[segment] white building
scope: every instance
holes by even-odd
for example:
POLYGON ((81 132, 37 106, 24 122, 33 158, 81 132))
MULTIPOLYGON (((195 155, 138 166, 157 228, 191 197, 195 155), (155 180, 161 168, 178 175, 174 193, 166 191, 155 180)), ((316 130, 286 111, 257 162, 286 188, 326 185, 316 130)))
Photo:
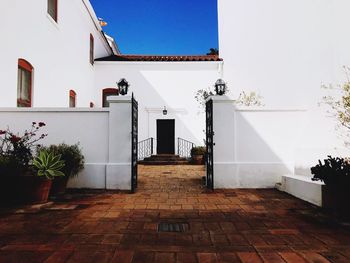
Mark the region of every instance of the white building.
POLYGON ((4 91, 0 99, 0 107, 67 107, 71 106, 82 107, 102 107, 104 97, 115 94, 116 82, 125 77, 131 85, 131 92, 134 92, 140 103, 140 140, 156 136, 155 122, 157 118, 176 119, 175 130, 175 136, 190 140, 198 144, 203 143, 204 115, 197 114, 200 110, 194 98, 196 91, 212 85, 219 76, 219 70, 222 63, 216 56, 171 57, 173 56, 140 57, 120 56, 117 45, 111 37, 105 35, 91 5, 88 0, 42 0, 31 3, 18 0, 1 4, 3 13, 0 19, 0 31, 6 38, 0 43, 1 50, 0 77, 4 91), (161 113, 166 106, 169 114, 164 117, 161 113), (18 74, 22 74, 22 80, 23 84, 19 84, 18 74), (24 87, 15 88, 19 85, 24 87))
MULTIPOLYGON (((175 152, 177 136, 198 144, 203 144, 205 124, 205 117, 194 97, 197 91, 212 86, 219 77, 227 80, 230 91, 229 97, 235 100, 241 91, 255 91, 264 97, 264 107, 256 109, 239 109, 233 126, 226 126, 232 116, 223 112, 220 127, 226 132, 213 139, 225 144, 226 138, 234 138, 231 144, 226 144, 224 150, 216 153, 217 165, 225 165, 224 173, 229 177, 233 174, 253 178, 262 171, 265 177, 274 174, 263 187, 279 182, 284 173, 309 175, 309 167, 328 154, 344 155, 348 153, 334 129, 334 120, 326 117, 326 110, 318 105, 322 98, 321 84, 335 83, 344 81, 342 65, 350 65, 350 37, 347 33, 350 18, 347 14, 350 4, 349 0, 262 0, 218 0, 219 14, 219 41, 220 59, 216 56, 142 56, 122 55, 113 39, 103 33, 101 26, 88 0, 45 0, 27 1, 13 0, 1 4, 0 31, 3 37, 0 43, 0 75, 2 95, 0 99, 0 107, 102 107, 106 97, 115 94, 116 82, 124 77, 131 84, 131 88, 139 102, 139 140, 157 136, 157 120, 166 120, 175 124, 170 140, 174 141, 175 152), (276 113, 271 117, 265 112, 276 113), (290 144, 284 143, 294 137, 290 144), (162 114, 165 108, 169 114, 162 114)), ((260 186, 248 183, 229 186, 238 187, 260 186)))

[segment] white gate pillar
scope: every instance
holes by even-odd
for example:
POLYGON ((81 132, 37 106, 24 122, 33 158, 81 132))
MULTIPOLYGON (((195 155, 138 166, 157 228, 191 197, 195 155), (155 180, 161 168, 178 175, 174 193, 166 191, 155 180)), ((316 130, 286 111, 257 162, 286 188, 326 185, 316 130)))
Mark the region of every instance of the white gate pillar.
MULTIPOLYGON (((132 157, 131 153, 132 141, 132 133, 131 135, 132 127, 131 119, 132 111, 132 96, 112 96, 107 99, 110 105, 109 120, 109 159, 106 172, 106 189, 131 190, 131 161, 132 157)), ((100 147, 97 144, 96 147, 100 147)))
POLYGON ((213 128, 214 134, 213 138, 214 146, 213 154, 214 158, 214 175, 213 177, 215 189, 226 188, 233 188, 237 187, 236 177, 234 176, 236 168, 235 161, 235 146, 236 148, 235 139, 236 136, 235 131, 235 112, 234 101, 225 95, 223 96, 213 96, 209 98, 213 100, 213 128))

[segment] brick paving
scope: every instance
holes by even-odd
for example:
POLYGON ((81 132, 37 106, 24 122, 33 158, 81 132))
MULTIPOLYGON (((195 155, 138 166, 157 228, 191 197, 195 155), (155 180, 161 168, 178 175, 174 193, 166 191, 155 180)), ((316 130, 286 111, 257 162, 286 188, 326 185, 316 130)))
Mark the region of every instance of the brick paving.
POLYGON ((54 203, 44 207, 36 207, 20 209, 2 209, 0 215, 0 262, 70 262, 123 262, 127 263, 146 262, 194 262, 198 263, 211 262, 340 262, 350 262, 350 234, 347 229, 331 224, 317 216, 318 210, 309 204, 273 189, 231 190, 207 192, 202 185, 203 168, 199 166, 139 166, 139 187, 137 193, 131 194, 108 192, 100 192, 68 196, 65 201, 54 203), (181 233, 157 232, 159 222, 188 224, 187 231, 181 233))

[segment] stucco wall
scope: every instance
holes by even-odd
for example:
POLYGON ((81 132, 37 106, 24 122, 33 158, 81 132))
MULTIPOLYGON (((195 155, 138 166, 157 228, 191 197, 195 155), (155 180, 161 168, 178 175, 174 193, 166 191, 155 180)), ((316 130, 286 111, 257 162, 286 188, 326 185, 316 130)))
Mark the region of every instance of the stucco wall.
POLYGON ((85 168, 78 177, 74 178, 69 181, 69 187, 78 188, 114 189, 131 190, 131 97, 114 97, 111 102, 111 107, 107 109, 85 109, 39 108, 24 109, 4 108, 0 108, 0 130, 4 130, 8 128, 17 135, 23 136, 25 130, 30 128, 33 121, 47 123, 40 132, 48 135, 45 139, 40 141, 40 144, 47 145, 65 143, 69 145, 79 143, 85 158, 85 168))
POLYGON ((350 2, 346 0, 338 0, 334 1, 324 0, 317 1, 309 0, 219 0, 219 25, 220 55, 224 60, 224 78, 228 83, 230 90, 229 97, 236 98, 241 91, 257 91, 263 96, 266 107, 278 107, 301 108, 308 109, 303 115, 306 119, 306 127, 296 149, 296 173, 301 174, 309 174, 309 167, 317 162, 317 158, 324 158, 327 154, 342 155, 349 155, 349 151, 345 149, 341 135, 344 131, 336 132, 335 127, 335 122, 327 112, 327 108, 317 106, 325 94, 320 85, 331 83, 335 84, 343 82, 345 78, 342 66, 350 64, 350 37, 348 33, 350 18, 346 13, 350 8, 350 2))
POLYGON ((108 132, 109 112, 100 110, 90 111, 84 111, 77 109, 72 110, 52 109, 27 109, 23 110, 9 109, 0 109, 0 126, 2 130, 8 127, 14 132, 23 135, 25 129, 29 129, 33 121, 46 123, 46 126, 40 131, 49 135, 39 143, 46 145, 65 143, 70 144, 79 143, 86 160, 85 169, 80 176, 71 182, 71 186, 76 187, 101 188, 105 189, 105 172, 108 161, 108 132))
POLYGON ((175 119, 175 137, 180 137, 198 144, 203 144, 205 124, 205 119, 204 110, 200 108, 194 97, 197 91, 213 85, 220 75, 220 62, 111 62, 96 62, 96 72, 95 87, 96 97, 100 99, 97 105, 101 106, 102 100, 102 90, 105 88, 111 88, 116 87, 116 82, 125 77, 130 84, 130 93, 134 92, 135 96, 139 103, 139 141, 152 137, 156 138, 156 119, 175 119), (168 115, 164 116, 162 113, 165 105, 168 111, 168 115))
POLYGON ((1 12, 0 23, 1 40, 0 45, 0 76, 1 86, 0 107, 17 107, 17 77, 18 59, 23 58, 32 64, 34 68, 33 87, 33 107, 69 107, 69 90, 74 89, 77 94, 77 107, 89 107, 89 103, 93 98, 94 68, 89 61, 89 50, 90 32, 95 38, 95 58, 110 55, 110 50, 99 31, 99 27, 95 25, 85 5, 90 9, 92 16, 96 18, 88 0, 64 0, 58 1, 58 24, 47 14, 47 0, 24 1, 20 0, 12 0, 10 1, 3 1, 0 5, 1 12))

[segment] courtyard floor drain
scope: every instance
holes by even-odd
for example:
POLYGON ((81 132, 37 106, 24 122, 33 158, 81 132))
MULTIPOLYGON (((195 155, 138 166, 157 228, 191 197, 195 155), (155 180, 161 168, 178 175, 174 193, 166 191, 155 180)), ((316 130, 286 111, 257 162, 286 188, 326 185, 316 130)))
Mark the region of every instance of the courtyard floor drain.
POLYGON ((158 232, 185 232, 189 230, 189 224, 187 223, 159 223, 158 226, 158 232))

